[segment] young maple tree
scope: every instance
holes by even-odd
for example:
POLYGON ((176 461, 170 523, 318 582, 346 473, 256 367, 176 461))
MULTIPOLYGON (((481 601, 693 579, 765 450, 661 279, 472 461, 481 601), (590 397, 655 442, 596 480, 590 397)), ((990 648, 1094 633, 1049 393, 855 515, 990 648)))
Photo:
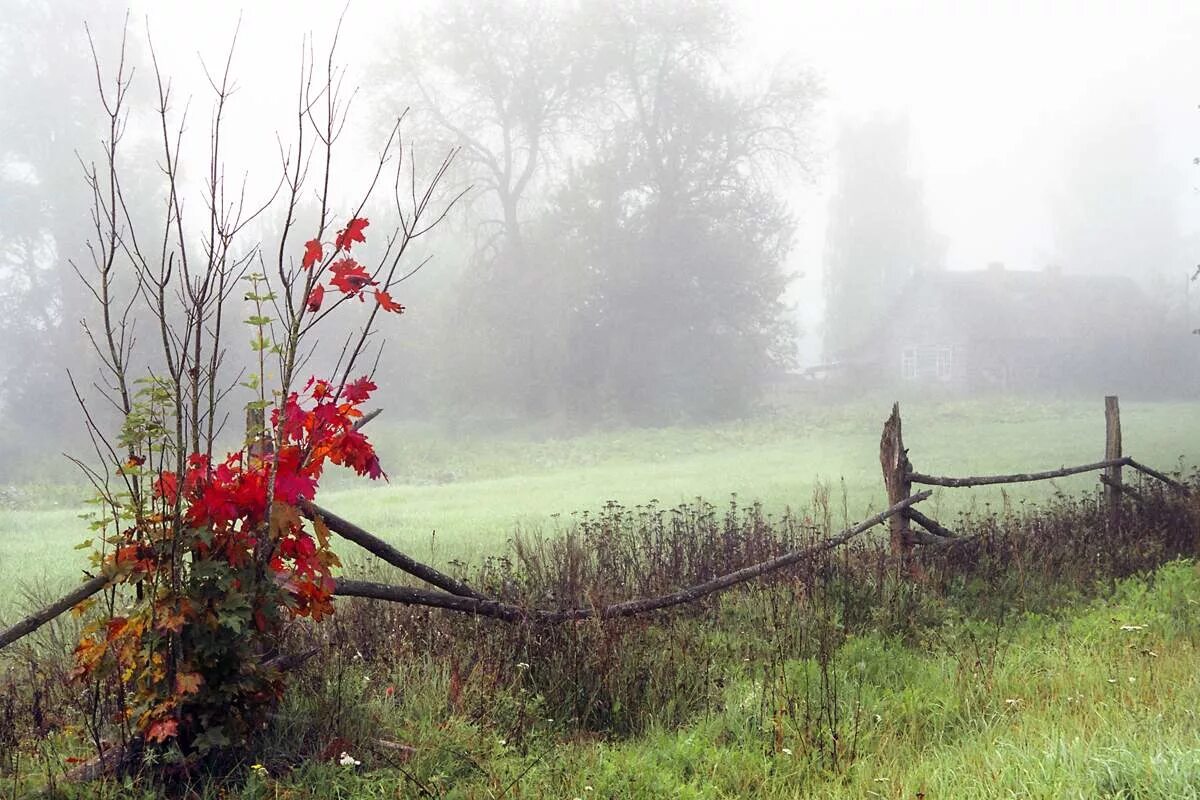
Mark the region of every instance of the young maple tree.
POLYGON ((333 571, 339 564, 323 520, 307 511, 327 465, 343 466, 371 479, 384 477, 380 461, 361 427, 363 407, 377 387, 361 365, 380 314, 404 312, 392 293, 417 268, 407 269, 410 245, 438 225, 458 197, 450 197, 433 212, 437 190, 455 153, 449 152, 422 186, 401 139, 399 115, 360 199, 343 216, 336 213, 330 187, 338 181, 333 155, 349 114, 332 51, 322 73, 305 57, 295 111, 295 139, 281 151, 279 187, 259 206, 247 207, 245 189, 226 186, 221 131, 231 92, 232 48, 220 78, 211 81, 214 96, 201 220, 189 219, 183 198, 191 187, 180 177, 185 126, 151 44, 163 185, 162 217, 153 223, 133 217, 126 202, 124 136, 131 74, 123 41, 114 78, 106 81, 95 50, 96 81, 109 123, 101 164, 85 167, 94 202, 90 266, 74 266, 96 300, 97 315, 83 325, 101 364, 100 389, 116 416, 93 412, 73 376, 72 380, 95 451, 93 461, 77 460, 96 490, 91 560, 105 591, 73 609, 87 619, 75 653, 75 675, 89 688, 89 729, 96 746, 114 735, 131 752, 152 748, 188 765, 244 745, 286 689, 277 646, 287 621, 300 617, 320 620, 332 614, 333 571), (331 374, 321 377, 301 374, 317 342, 314 331, 335 313, 341 320, 356 314, 331 374), (253 367, 228 378, 228 317, 241 302, 251 305, 253 367), (368 249, 366 208, 381 209, 376 190, 389 169, 393 177, 391 208, 378 212, 395 220, 379 248, 368 249), (220 456, 221 425, 238 403, 246 409, 247 437, 220 456), (281 219, 276 241, 247 241, 250 224, 273 215, 281 219), (153 332, 140 347, 134 326, 153 332))

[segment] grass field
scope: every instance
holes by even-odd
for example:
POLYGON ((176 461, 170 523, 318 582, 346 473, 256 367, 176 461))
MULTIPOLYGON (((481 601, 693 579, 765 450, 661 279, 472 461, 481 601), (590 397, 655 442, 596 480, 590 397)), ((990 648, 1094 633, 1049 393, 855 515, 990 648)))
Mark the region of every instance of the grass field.
MULTIPOLYGON (((372 666, 353 660, 330 664, 318 690, 290 694, 262 761, 231 784, 205 784, 186 797, 234 800, 427 797, 448 800, 546 799, 619 800, 773 798, 927 798, 931 800, 992 800, 997 797, 1058 800, 1195 800, 1200 797, 1200 596, 1200 571, 1194 563, 1174 562, 1149 575, 1121 580, 1098 598, 1015 618, 988 620, 951 607, 917 642, 869 631, 847 637, 828 661, 798 657, 769 668, 756 658, 731 669, 717 704, 680 725, 656 725, 634 737, 574 733, 564 721, 540 716, 533 697, 520 741, 510 740, 499 720, 514 712, 512 694, 501 694, 484 718, 447 707, 447 681, 431 682, 419 659, 372 666), (349 738, 335 740, 334 755, 297 762, 272 758, 272 752, 287 752, 311 729, 334 725, 349 738), (339 763, 339 749, 359 763, 339 763), (369 744, 380 740, 396 743, 391 749, 369 744)), ((0 783, 4 796, 29 797, 41 790, 64 754, 58 747, 37 749, 0 783)), ((59 780, 54 798, 150 798, 163 796, 154 785, 72 786, 59 780)), ((77 742, 64 751, 86 754, 77 742)))
MULTIPOLYGON (((1200 620, 1193 609, 1200 598, 1200 574, 1193 564, 1175 563, 1151 577, 1123 580, 1107 598, 998 625, 974 620, 946 621, 932 641, 914 645, 871 633, 843 643, 830 668, 843 758, 835 765, 817 740, 829 734, 821 722, 806 728, 762 709, 763 686, 754 663, 727 686, 722 708, 678 729, 658 728, 633 739, 611 741, 565 740, 552 735, 521 748, 511 746, 491 731, 458 718, 422 728, 412 722, 411 708, 398 708, 379 687, 365 690, 368 713, 387 736, 404 736, 416 754, 398 769, 387 753, 363 754, 364 772, 328 765, 309 765, 279 782, 261 775, 245 791, 243 797, 316 797, 577 798, 919 798, 964 800, 1000 798, 1181 800, 1200 797, 1200 620)), ((814 660, 790 662, 785 677, 801 704, 817 692, 822 680, 814 660)))
MULTIPOLYGON (((321 654, 299 671, 265 738, 228 784, 199 783, 197 797, 660 798, 1200 798, 1200 570, 1194 561, 1165 562, 1195 552, 1200 536, 1194 503, 1173 495, 1168 505, 1143 502, 1128 526, 1110 527, 1095 503, 1058 501, 1038 506, 1035 526, 1016 514, 1001 517, 1004 538, 933 552, 925 578, 915 583, 875 569, 869 545, 782 580, 723 595, 713 606, 657 620, 571 625, 549 631, 352 602, 341 605, 331 624, 287 646, 321 654), (343 749, 362 764, 337 763, 343 749)), ((866 405, 787 413, 724 426, 614 432, 562 439, 509 435, 454 437, 412 426, 378 425, 371 431, 393 480, 367 487, 330 475, 320 501, 421 558, 474 561, 502 550, 515 529, 566 526, 573 514, 605 503, 673 505, 701 495, 714 503, 760 501, 769 512, 807 505, 816 483, 831 486, 835 513, 857 519, 883 505, 877 451, 885 406, 866 405)), ((1102 404, 993 401, 905 407, 905 436, 914 465, 927 472, 961 475, 1024 471, 1097 460, 1103 455, 1102 404)), ((84 558, 69 547, 85 536, 71 487, 27 487, 0 515, 0 581, 50 594, 72 580, 84 558)), ((1124 404, 1124 451, 1164 470, 1200 464, 1200 404, 1124 404)), ((0 788, 16 796, 45 787, 68 754, 89 755, 77 731, 50 728, 10 752, 0 788)), ((943 521, 974 507, 1032 501, 1096 486, 1090 475, 1010 491, 946 490, 928 504, 943 521)), ((38 720, 31 683, 9 670, 9 698, 38 720)), ((744 535, 724 518, 710 552, 726 554, 744 535)), ((153 785, 107 786, 114 797, 156 797, 153 785)), ((65 675, 62 656, 50 653, 44 675, 65 675)), ((9 592, 0 616, 14 617, 22 596, 9 592)), ((644 563, 667 569, 671 543, 644 563)), ((46 678, 60 704, 74 696, 46 678)), ((551 575, 531 597, 564 583, 551 575)), ((84 785, 59 796, 95 796, 84 785)))
MULTIPOLYGON (((438 562, 499 552, 517 527, 551 528, 575 512, 595 509, 610 499, 632 507, 654 500, 667 507, 700 496, 719 505, 736 493, 741 502, 761 501, 769 511, 806 505, 816 482, 831 484, 838 507, 843 487, 850 517, 883 507, 878 461, 878 436, 889 407, 881 403, 789 412, 722 426, 610 432, 563 439, 537 439, 515 435, 450 438, 429 429, 374 422, 370 430, 391 480, 372 484, 330 474, 319 502, 417 556, 438 562)), ((910 457, 920 470, 944 474, 981 474, 1051 468, 1103 458, 1104 423, 1102 402, 1042 402, 1007 400, 908 405, 902 408, 910 457)), ((74 581, 85 559, 70 548, 87 536, 72 499, 84 497, 84 488, 57 487, 24 507, 0 509, 0 583, 51 594, 74 581)), ((1124 452, 1165 470, 1200 464, 1200 403, 1125 404, 1122 409, 1124 452)), ((947 516, 971 506, 1002 502, 999 490, 940 490, 925 508, 947 516)), ((1035 499, 1057 490, 1072 491, 1095 485, 1093 475, 1009 488, 1009 497, 1035 499)), ((0 617, 10 617, 21 603, 20 594, 8 592, 0 600, 0 617)), ((342 552, 352 563, 356 555, 350 545, 342 552)))

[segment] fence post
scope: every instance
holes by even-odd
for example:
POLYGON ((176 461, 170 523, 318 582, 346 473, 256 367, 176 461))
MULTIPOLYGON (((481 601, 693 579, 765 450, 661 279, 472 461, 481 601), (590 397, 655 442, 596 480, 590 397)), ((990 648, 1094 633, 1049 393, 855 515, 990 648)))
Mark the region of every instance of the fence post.
MULTIPOLYGON (((1122 458, 1122 446, 1118 396, 1105 396, 1106 440, 1105 461, 1122 458)), ((1106 481, 1104 491, 1105 500, 1110 526, 1115 527, 1120 523, 1120 487, 1122 483, 1122 468, 1119 464, 1106 468, 1106 481)))
MULTIPOLYGON (((898 403, 894 403, 890 417, 884 423, 880 446, 880 459, 889 507, 911 496, 911 482, 908 475, 912 470, 902 438, 902 429, 898 403)), ((904 564, 909 565, 913 542, 910 520, 906 514, 900 513, 892 516, 889 521, 891 553, 898 556, 904 564)))

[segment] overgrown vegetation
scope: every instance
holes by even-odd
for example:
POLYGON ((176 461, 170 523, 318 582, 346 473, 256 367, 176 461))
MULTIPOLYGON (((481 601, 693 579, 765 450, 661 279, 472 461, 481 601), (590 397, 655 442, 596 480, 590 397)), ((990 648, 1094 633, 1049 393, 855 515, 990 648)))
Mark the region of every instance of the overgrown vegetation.
MULTIPOLYGON (((316 654, 295 676, 299 684, 241 767, 223 784, 197 779, 196 791, 216 794, 220 785, 245 797, 402 796, 471 797, 792 796, 810 794, 989 797, 995 785, 1033 796, 1190 796, 1200 792, 1200 763, 1186 755, 1195 743, 1195 654, 1200 578, 1190 561, 1200 543, 1200 512, 1194 502, 1143 484, 1147 499, 1118 530, 1107 528, 1098 496, 1060 497, 1045 505, 963 515, 955 522, 965 541, 922 553, 923 582, 896 581, 895 566, 881 545, 867 540, 702 605, 653 618, 538 628, 368 602, 342 602, 330 626, 293 625, 286 649, 316 654)), ((541 606, 598 603, 692 583, 816 539, 841 526, 840 500, 821 489, 805 512, 772 517, 756 506, 607 507, 583 516, 561 536, 519 535, 505 554, 458 567, 462 577, 511 601, 541 606)), ((83 754, 77 733, 62 724, 74 694, 55 683, 56 661, 43 656, 9 669, 0 715, 18 735, 3 740, 3 764, 15 788, 52 784, 66 754, 83 754)))

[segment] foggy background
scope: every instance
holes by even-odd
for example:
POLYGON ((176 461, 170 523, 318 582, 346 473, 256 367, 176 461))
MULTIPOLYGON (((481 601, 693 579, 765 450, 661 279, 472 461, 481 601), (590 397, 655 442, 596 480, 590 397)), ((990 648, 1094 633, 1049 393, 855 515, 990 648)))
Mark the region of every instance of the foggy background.
MULTIPOLYGON (((892 387, 877 345, 893 322, 888 305, 927 273, 985 270, 1123 280, 1101 295, 1133 309, 1118 348, 1142 369, 1040 379, 1018 390, 1059 395, 1113 390, 1151 399, 1195 397, 1196 286, 1188 281, 1200 254, 1194 158, 1200 154, 1200 6, 1184 3, 785 2, 377 3, 354 0, 345 12, 336 56, 356 94, 334 182, 347 201, 359 190, 393 117, 411 106, 402 130, 423 169, 431 169, 450 147, 463 147, 446 190, 475 187, 426 244, 436 258, 396 293, 409 310, 390 327, 378 377, 389 418, 431 421, 454 433, 529 428, 557 434, 599 427, 703 422, 752 414, 784 395, 831 403, 892 387)), ((105 129, 83 22, 90 25, 103 70, 113 70, 126 17, 135 72, 128 131, 129 181, 144 182, 145 217, 152 220, 159 186, 148 43, 151 39, 180 111, 190 101, 185 154, 202 174, 211 100, 201 63, 220 67, 238 30, 232 65, 238 89, 229 108, 227 172, 247 176, 248 191, 266 196, 278 179, 278 135, 288 134, 305 36, 323 60, 343 10, 324 1, 184 4, 0 0, 0 302, 0 449, 6 456, 1 474, 78 444, 83 431, 64 370, 91 378, 90 355, 78 322, 93 306, 67 261, 86 262, 90 200, 78 159, 98 160, 105 129)), ((1019 340, 1027 315, 997 314, 993 325, 1019 340)), ((1102 283, 1054 284, 1072 298, 1102 283)), ((274 236, 269 213, 258 225, 265 241, 274 236)))

